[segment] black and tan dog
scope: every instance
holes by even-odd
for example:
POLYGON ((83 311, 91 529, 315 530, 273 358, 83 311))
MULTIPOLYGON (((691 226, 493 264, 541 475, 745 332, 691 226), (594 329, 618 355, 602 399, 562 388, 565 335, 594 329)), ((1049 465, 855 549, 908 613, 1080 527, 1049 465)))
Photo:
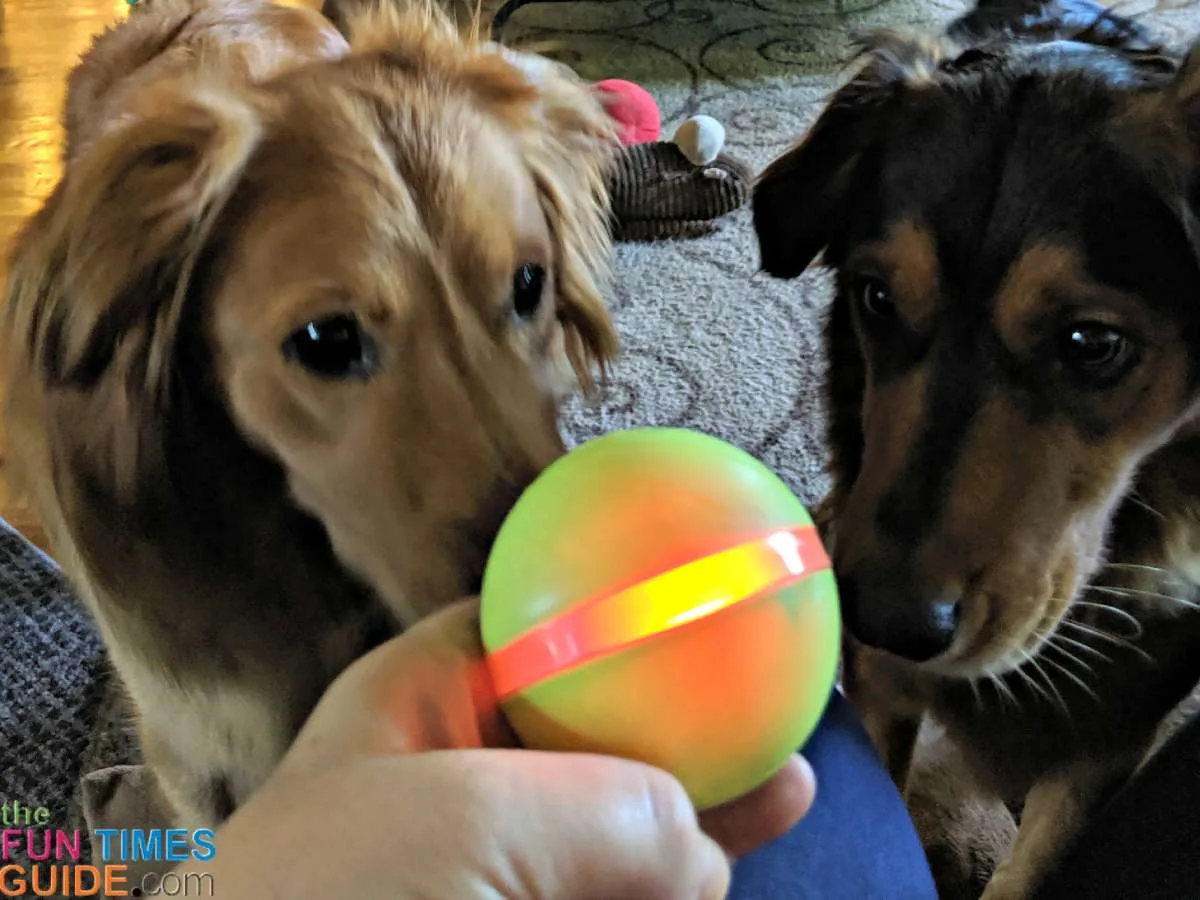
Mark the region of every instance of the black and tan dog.
POLYGON ((757 188, 753 215, 766 273, 795 278, 818 258, 835 272, 837 288, 827 325, 829 437, 834 477, 826 514, 849 634, 847 684, 895 778, 905 783, 919 724, 926 715, 944 727, 979 783, 1021 810, 1016 843, 984 892, 987 899, 1029 897, 1090 816, 1142 759, 1162 718, 1200 678, 1200 414, 1200 54, 1173 54, 1155 46, 1134 24, 1089 7, 1007 6, 979 8, 935 40, 880 36, 865 48, 857 74, 834 98, 805 139, 768 167, 757 188))

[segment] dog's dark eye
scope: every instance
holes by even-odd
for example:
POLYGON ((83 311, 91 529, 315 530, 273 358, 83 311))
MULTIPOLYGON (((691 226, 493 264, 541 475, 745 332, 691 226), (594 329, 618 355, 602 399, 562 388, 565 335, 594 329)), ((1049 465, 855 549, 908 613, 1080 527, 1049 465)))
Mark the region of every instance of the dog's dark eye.
POLYGON ((1109 326, 1098 322, 1080 322, 1069 326, 1063 333, 1060 339, 1059 353, 1062 363, 1071 370, 1082 375, 1097 378, 1110 377, 1120 372, 1130 358, 1132 345, 1125 335, 1109 326))
POLYGON ((309 322, 290 336, 284 344, 284 356, 301 364, 311 372, 322 377, 334 379, 367 376, 374 362, 372 346, 361 330, 355 317, 344 313, 309 322))
POLYGON ((886 283, 876 278, 865 277, 855 279, 851 285, 852 294, 866 313, 878 318, 893 318, 896 313, 895 305, 890 291, 886 283))
POLYGON ((515 314, 521 319, 526 320, 533 318, 541 306, 545 286, 546 272, 542 266, 535 264, 524 264, 514 272, 512 289, 513 295, 512 301, 515 314))

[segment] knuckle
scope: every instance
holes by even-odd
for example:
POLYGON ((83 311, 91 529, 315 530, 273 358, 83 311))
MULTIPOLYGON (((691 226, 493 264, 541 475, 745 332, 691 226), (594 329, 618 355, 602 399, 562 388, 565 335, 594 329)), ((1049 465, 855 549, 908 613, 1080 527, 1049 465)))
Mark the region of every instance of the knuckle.
POLYGON ((697 820, 695 810, 682 785, 677 779, 665 772, 648 767, 642 767, 643 788, 650 815, 655 825, 662 831, 669 834, 684 834, 695 828, 697 820))

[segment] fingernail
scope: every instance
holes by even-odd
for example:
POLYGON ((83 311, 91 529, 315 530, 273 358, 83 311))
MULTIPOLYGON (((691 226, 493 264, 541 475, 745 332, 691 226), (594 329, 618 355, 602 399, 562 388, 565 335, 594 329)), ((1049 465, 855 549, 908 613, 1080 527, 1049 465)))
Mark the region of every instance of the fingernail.
POLYGON ((800 757, 801 766, 805 773, 806 777, 810 779, 813 787, 813 795, 812 793, 813 802, 815 802, 820 787, 818 779, 814 770, 811 765, 804 757, 800 757))
POLYGON ((802 755, 796 753, 796 758, 806 778, 810 779, 815 785, 816 779, 815 771, 812 767, 808 760, 802 755))

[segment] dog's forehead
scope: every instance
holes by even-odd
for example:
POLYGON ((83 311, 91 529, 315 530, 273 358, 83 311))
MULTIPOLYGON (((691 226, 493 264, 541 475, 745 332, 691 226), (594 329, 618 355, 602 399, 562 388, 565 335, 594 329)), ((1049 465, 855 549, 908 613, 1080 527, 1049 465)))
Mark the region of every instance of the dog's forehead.
POLYGON ((898 115, 899 127, 878 145, 877 168, 880 201, 886 210, 913 208, 934 220, 951 219, 969 227, 996 226, 1015 210, 1028 226, 1030 217, 1072 219, 1077 213, 1076 205, 1086 199, 1079 188, 1097 183, 1116 163, 1104 133, 1114 111, 1106 99, 1068 84, 1056 85, 1053 79, 1035 79, 1020 87, 1006 80, 994 79, 981 82, 972 90, 941 90, 915 107, 912 116, 898 115))
MULTIPOLYGON (((536 185, 510 141, 485 118, 453 105, 428 104, 399 93, 327 84, 321 91, 302 90, 283 97, 274 115, 271 132, 243 185, 240 206, 245 215, 238 252, 242 268, 261 290, 248 292, 256 296, 319 297, 340 293, 386 316, 443 293, 438 285, 448 278, 465 285, 505 284, 518 258, 548 253, 549 228, 542 214, 536 185)), ((462 295, 486 302, 485 291, 466 290, 462 295)), ((292 315, 281 302, 281 315, 292 315)))
POLYGON ((306 145, 314 151, 310 159, 315 169, 331 169, 340 175, 382 179, 397 175, 410 186, 428 186, 430 190, 451 190, 471 182, 473 189, 495 183, 499 169, 511 172, 515 155, 495 119, 479 109, 469 96, 383 70, 374 79, 360 68, 331 66, 285 85, 276 112, 278 130, 296 145, 306 145))
POLYGON ((1094 80, 1032 74, 1028 78, 978 85, 970 92, 949 91, 882 142, 872 162, 875 173, 863 205, 873 208, 862 220, 877 240, 903 233, 911 246, 914 230, 924 235, 935 256, 940 284, 988 304, 1017 266, 1024 265, 1022 284, 1033 285, 1029 272, 1039 269, 1024 259, 1029 250, 1061 249, 1057 263, 1045 269, 1047 279, 1064 279, 1063 260, 1069 259, 1080 277, 1143 294, 1177 293, 1182 263, 1193 256, 1186 232, 1168 198, 1154 187, 1142 163, 1113 138, 1124 108, 1121 94, 1094 80))

